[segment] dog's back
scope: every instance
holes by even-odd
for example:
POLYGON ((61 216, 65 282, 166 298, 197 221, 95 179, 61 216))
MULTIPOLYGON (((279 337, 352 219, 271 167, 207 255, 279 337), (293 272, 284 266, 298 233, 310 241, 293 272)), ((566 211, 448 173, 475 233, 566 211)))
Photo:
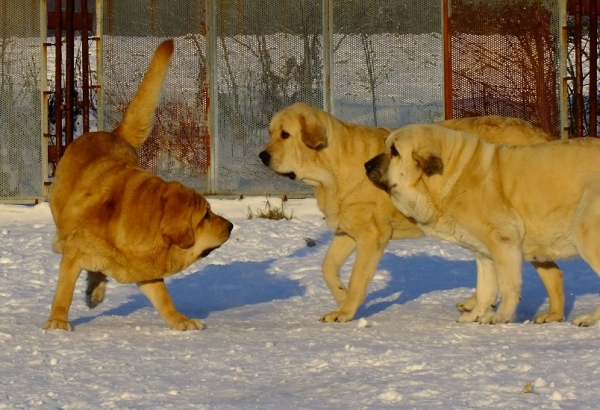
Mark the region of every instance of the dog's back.
POLYGON ((479 136, 492 143, 516 146, 529 145, 551 141, 556 139, 556 138, 537 127, 526 121, 518 118, 497 116, 486 116, 462 118, 441 121, 436 124, 458 131, 465 131, 479 136))

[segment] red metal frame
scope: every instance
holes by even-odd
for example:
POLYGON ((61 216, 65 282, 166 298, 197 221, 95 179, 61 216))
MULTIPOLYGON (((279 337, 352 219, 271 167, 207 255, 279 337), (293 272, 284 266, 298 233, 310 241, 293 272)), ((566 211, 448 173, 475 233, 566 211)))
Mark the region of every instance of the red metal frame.
POLYGON ((56 125, 54 138, 55 144, 48 147, 48 159, 49 163, 57 164, 62 156, 66 148, 73 140, 73 108, 77 105, 81 106, 83 114, 83 132, 89 132, 89 92, 90 88, 88 67, 89 67, 88 33, 93 30, 93 14, 87 12, 87 0, 80 0, 82 12, 75 12, 75 0, 55 0, 55 10, 47 12, 47 29, 55 31, 55 38, 53 46, 55 47, 55 111, 55 119, 56 125), (74 40, 76 31, 80 31, 82 38, 82 54, 83 98, 81 102, 76 101, 74 77, 75 73, 74 40), (66 56, 64 60, 65 80, 63 85, 63 58, 62 47, 63 37, 66 42, 66 56), (62 125, 63 113, 65 118, 64 130, 62 125), (62 139, 63 131, 65 135, 64 145, 62 139), (62 10, 65 3, 65 11, 62 10))

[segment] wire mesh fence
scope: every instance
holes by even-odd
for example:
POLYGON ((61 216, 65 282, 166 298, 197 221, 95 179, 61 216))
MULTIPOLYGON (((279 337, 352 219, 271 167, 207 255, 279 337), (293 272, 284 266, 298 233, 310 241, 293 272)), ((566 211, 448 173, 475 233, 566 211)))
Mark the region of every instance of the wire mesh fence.
POLYGON ((531 1, 499 0, 494 2, 483 2, 479 0, 453 0, 452 5, 452 33, 451 37, 452 73, 452 100, 454 117, 467 117, 475 115, 499 115, 516 117, 528 120, 553 135, 558 136, 560 132, 559 100, 560 80, 559 69, 560 65, 559 0, 531 1))
POLYGON ((225 0, 211 3, 212 9, 202 1, 182 1, 175 4, 165 1, 133 0, 125 4, 110 2, 103 7, 103 91, 106 114, 104 125, 108 130, 118 121, 142 74, 152 49, 165 37, 176 37, 176 52, 164 95, 164 101, 157 113, 157 126, 150 140, 140 151, 143 165, 165 177, 181 180, 206 192, 217 194, 260 194, 271 193, 306 194, 310 192, 309 186, 276 176, 262 165, 257 156, 268 139, 267 126, 273 114, 287 105, 300 101, 322 108, 331 101, 332 112, 340 118, 366 124, 395 127, 411 122, 442 120, 442 55, 441 10, 438 0, 421 0, 412 2, 370 1, 325 1, 320 0, 278 1, 225 0), (145 9, 133 21, 123 18, 128 9, 145 9), (168 14, 162 12, 168 3, 168 14))
MULTIPOLYGON (((101 87, 93 97, 93 116, 100 130, 110 130, 119 122, 146 69, 155 47, 166 38, 175 38, 176 48, 151 137, 138 152, 143 166, 169 180, 179 180, 208 194, 229 195, 254 194, 294 194, 302 196, 311 192, 309 186, 277 176, 263 166, 257 156, 268 139, 267 125, 276 111, 299 100, 324 109, 344 120, 370 125, 397 127, 414 122, 430 122, 443 119, 445 106, 451 102, 453 117, 492 114, 522 117, 554 134, 560 133, 560 58, 561 0, 452 0, 448 21, 451 25, 450 50, 444 49, 443 0, 295 0, 133 0, 87 1, 94 15, 96 43, 92 44, 94 83, 101 87), (452 84, 445 94, 445 69, 451 69, 452 84), (450 67, 444 67, 446 51, 451 52, 450 67)), ((42 2, 0 0, 3 6, 0 12, 0 200, 43 198, 49 174, 45 162, 48 140, 43 117, 45 107, 52 108, 52 94, 43 93, 45 56, 38 44, 48 36, 40 19, 42 2)))
POLYGON ((0 197, 4 202, 19 201, 36 201, 44 198, 44 176, 43 145, 41 124, 42 96, 40 85, 40 73, 42 69, 42 54, 39 47, 40 37, 40 3, 35 1, 3 3, 0 17, 0 197))

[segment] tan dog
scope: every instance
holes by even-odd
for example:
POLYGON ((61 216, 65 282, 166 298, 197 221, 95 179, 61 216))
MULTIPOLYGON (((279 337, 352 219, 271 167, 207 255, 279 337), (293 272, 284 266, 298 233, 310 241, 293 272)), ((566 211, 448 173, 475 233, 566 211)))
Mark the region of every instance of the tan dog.
MULTIPOLYGON (((282 110, 273 117, 269 127, 270 141, 259 155, 263 163, 278 174, 302 181, 313 186, 319 208, 325 215, 328 227, 335 233, 322 265, 323 277, 338 304, 337 309, 322 316, 321 322, 344 322, 352 320, 358 308, 364 301, 368 287, 381 257, 390 239, 419 238, 425 234, 412 220, 407 218, 395 209, 387 193, 373 185, 365 174, 364 163, 384 149, 390 129, 364 126, 344 122, 325 112, 302 103, 296 103, 282 110), (339 277, 339 269, 355 249, 356 255, 347 290, 339 277)), ((444 126, 462 129, 472 129, 483 137, 493 141, 526 144, 544 142, 552 138, 524 121, 497 117, 481 117, 441 122, 444 126)), ((562 272, 551 262, 536 264, 536 269, 549 291, 550 311, 535 318, 538 323, 562 320, 564 316, 564 296, 562 292, 562 272)), ((472 309, 477 302, 474 296, 458 304, 459 309, 465 311, 472 309)), ((489 267, 478 262, 478 271, 489 267)))
MULTIPOLYGON (((488 278, 477 286, 477 304, 471 312, 463 315, 459 321, 478 321, 484 323, 502 323, 511 320, 520 299, 522 260, 541 262, 580 256, 600 275, 600 252, 596 249, 600 238, 600 162, 600 141, 595 139, 579 139, 553 142, 524 147, 499 146, 484 141, 471 134, 434 125, 411 125, 395 131, 387 139, 385 152, 368 162, 367 169, 388 177, 377 179, 377 183, 388 186, 393 203, 403 213, 413 218, 428 235, 451 241, 474 251, 478 258, 494 268, 487 271, 488 278), (489 308, 499 288, 502 299, 496 312, 489 308)), ((600 317, 600 307, 594 314, 578 316, 573 323, 582 326, 593 325, 600 317)))
POLYGON ((166 182, 140 168, 135 150, 145 141, 152 129, 155 109, 159 101, 161 86, 168 70, 173 49, 173 40, 167 40, 158 47, 149 68, 125 114, 123 121, 112 133, 104 132, 89 133, 78 138, 69 146, 59 164, 50 194, 50 206, 57 230, 53 245, 54 251, 62 254, 58 281, 49 319, 43 329, 59 329, 70 330, 68 311, 71 304, 76 281, 82 269, 88 270, 87 303, 92 308, 103 300, 107 275, 122 283, 136 283, 168 324, 178 330, 202 329, 203 325, 197 320, 188 318, 177 311, 170 298, 163 278, 176 273, 208 254, 227 240, 233 227, 229 221, 213 213, 207 202, 199 193, 176 182, 166 182))

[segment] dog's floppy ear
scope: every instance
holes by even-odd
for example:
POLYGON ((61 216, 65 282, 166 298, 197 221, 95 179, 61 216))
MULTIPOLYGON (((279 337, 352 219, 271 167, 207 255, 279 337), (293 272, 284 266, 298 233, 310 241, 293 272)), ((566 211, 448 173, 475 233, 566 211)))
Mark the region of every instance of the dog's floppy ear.
POLYGON ((182 249, 189 249, 195 244, 195 237, 192 222, 192 215, 195 207, 195 203, 193 195, 182 188, 176 190, 168 190, 167 195, 164 201, 163 212, 161 223, 161 227, 163 238, 174 245, 182 249))
POLYGON ((322 123, 314 116, 309 122, 303 114, 299 118, 300 128, 301 126, 301 138, 303 142, 307 147, 312 149, 317 150, 327 147, 327 137, 326 130, 322 123))
POLYGON ((413 151, 412 155, 413 159, 417 162, 418 166, 423 172, 425 175, 430 176, 437 174, 442 174, 444 167, 443 163, 439 155, 435 152, 431 151, 422 150, 418 152, 413 151))

